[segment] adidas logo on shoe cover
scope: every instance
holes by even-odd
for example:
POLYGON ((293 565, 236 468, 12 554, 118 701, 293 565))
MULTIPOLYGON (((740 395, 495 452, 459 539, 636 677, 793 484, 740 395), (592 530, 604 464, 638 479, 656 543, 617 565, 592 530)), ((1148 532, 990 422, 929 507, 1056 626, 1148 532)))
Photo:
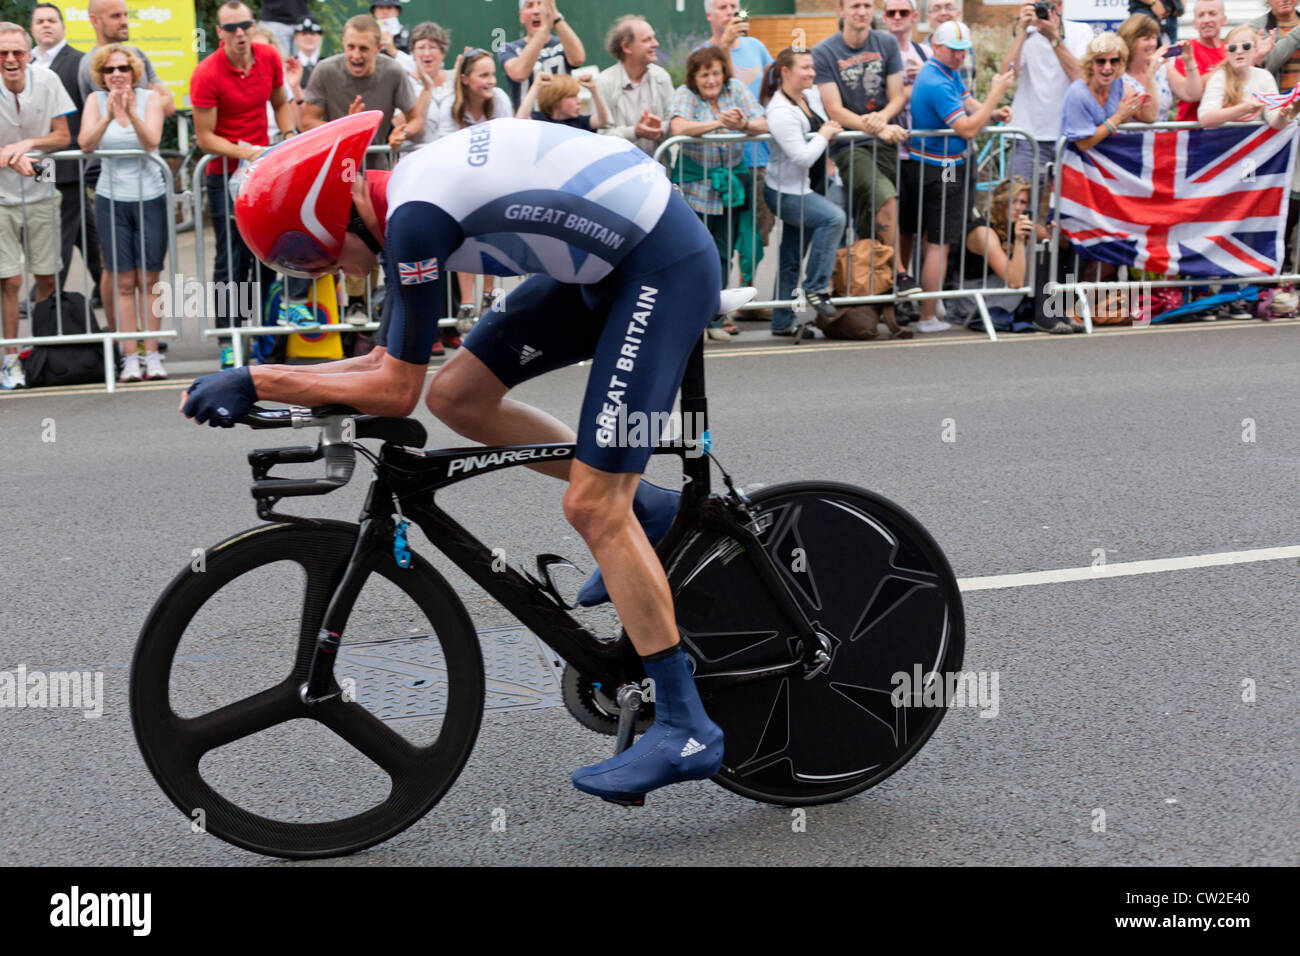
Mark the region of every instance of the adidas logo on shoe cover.
POLYGON ((688 757, 708 749, 692 737, 688 741, 681 752, 681 757, 688 757))

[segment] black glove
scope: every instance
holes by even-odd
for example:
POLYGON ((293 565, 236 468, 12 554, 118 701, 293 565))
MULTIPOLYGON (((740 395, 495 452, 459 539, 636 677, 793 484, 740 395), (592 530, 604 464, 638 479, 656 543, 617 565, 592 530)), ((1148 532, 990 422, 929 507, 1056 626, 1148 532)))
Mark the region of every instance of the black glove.
POLYGON ((182 407, 183 414, 211 427, 233 427, 236 420, 248 412, 258 398, 248 367, 233 368, 197 378, 188 389, 190 396, 182 407))

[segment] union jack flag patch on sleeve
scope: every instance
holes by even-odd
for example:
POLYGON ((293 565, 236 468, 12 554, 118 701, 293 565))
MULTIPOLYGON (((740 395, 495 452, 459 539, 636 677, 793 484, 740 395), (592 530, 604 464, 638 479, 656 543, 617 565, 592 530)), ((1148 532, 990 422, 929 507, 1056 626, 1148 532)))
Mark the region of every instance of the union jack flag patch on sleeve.
POLYGON ((438 261, 435 257, 415 262, 398 262, 400 284, 417 284, 438 279, 439 275, 438 261))

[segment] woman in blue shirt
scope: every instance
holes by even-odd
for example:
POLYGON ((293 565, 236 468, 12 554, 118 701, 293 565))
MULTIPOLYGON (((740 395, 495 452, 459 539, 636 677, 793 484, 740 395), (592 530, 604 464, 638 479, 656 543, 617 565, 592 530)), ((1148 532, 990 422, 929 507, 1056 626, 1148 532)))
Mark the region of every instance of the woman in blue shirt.
POLYGON ((1068 88, 1064 103, 1061 134, 1080 150, 1088 149, 1117 132, 1120 125, 1131 120, 1145 102, 1147 94, 1127 87, 1122 79, 1128 59, 1128 49, 1116 33, 1106 32, 1098 35, 1089 42, 1081 65, 1082 77, 1068 88))

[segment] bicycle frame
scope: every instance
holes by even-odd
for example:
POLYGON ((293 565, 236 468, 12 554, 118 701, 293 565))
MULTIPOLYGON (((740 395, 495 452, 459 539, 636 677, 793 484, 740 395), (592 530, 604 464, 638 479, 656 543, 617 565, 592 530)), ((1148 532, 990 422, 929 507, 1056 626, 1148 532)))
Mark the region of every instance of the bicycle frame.
MULTIPOLYGON (((544 555, 538 558, 541 579, 501 563, 493 553, 435 502, 436 491, 460 481, 505 468, 539 462, 571 460, 577 449, 573 443, 443 449, 412 452, 396 444, 385 443, 363 508, 357 544, 324 615, 303 696, 310 703, 333 695, 332 667, 348 613, 364 582, 372 555, 392 552, 394 512, 414 522, 443 554, 587 679, 616 687, 645 677, 640 659, 629 640, 602 641, 574 618, 549 581, 544 555)), ((656 447, 653 453, 681 455, 687 483, 676 519, 657 550, 662 560, 694 529, 718 530, 740 543, 802 641, 803 656, 774 666, 744 671, 697 674, 715 687, 804 673, 810 677, 829 661, 829 645, 813 628, 755 534, 733 514, 736 506, 710 493, 707 427, 698 444, 685 438, 656 447)), ((701 343, 692 355, 683 380, 681 406, 684 420, 707 422, 701 343)), ((743 505, 743 495, 731 490, 743 505)))

